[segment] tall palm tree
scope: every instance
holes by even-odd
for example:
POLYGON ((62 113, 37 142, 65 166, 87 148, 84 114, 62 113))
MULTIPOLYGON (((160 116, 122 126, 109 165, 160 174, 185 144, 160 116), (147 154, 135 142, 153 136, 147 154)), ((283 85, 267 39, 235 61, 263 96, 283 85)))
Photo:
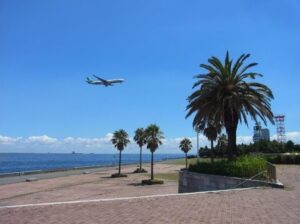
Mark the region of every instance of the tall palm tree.
POLYGON ((217 141, 218 134, 222 133, 221 132, 221 125, 219 124, 215 124, 213 121, 209 121, 207 125, 208 126, 204 128, 203 133, 211 142, 211 147, 210 154, 212 164, 214 161, 214 153, 213 151, 214 149, 213 143, 216 139, 217 141))
POLYGON ((186 170, 188 166, 187 161, 187 155, 188 151, 190 151, 192 147, 192 142, 189 140, 191 139, 185 138, 182 140, 181 141, 179 147, 185 154, 186 166, 186 170))
POLYGON ((140 166, 138 172, 143 172, 142 165, 142 148, 146 143, 146 134, 143 128, 139 128, 135 130, 135 132, 134 141, 139 145, 140 149, 140 166))
POLYGON ((128 135, 126 131, 122 129, 119 130, 114 132, 111 141, 114 146, 119 150, 119 166, 118 173, 120 176, 121 172, 121 154, 124 149, 125 147, 126 149, 127 144, 131 142, 130 141, 128 138, 128 135))
POLYGON ((153 124, 152 124, 148 126, 145 131, 146 135, 146 141, 147 147, 151 152, 151 180, 154 180, 154 176, 153 167, 154 166, 153 161, 153 155, 156 150, 159 146, 160 145, 162 145, 162 139, 164 138, 163 133, 157 125, 153 124))
POLYGON ((245 60, 250 57, 250 54, 242 54, 234 64, 227 51, 224 63, 214 56, 208 59, 208 64, 201 64, 200 67, 208 71, 204 74, 200 74, 195 77, 199 80, 194 84, 193 88, 197 87, 196 91, 191 94, 188 98, 187 117, 195 113, 193 125, 195 127, 211 118, 217 123, 224 125, 228 136, 228 154, 230 160, 233 156, 233 153, 236 153, 236 134, 238 123, 243 122, 248 125, 247 117, 248 115, 256 122, 258 117, 266 124, 268 119, 272 123, 274 123, 270 102, 273 97, 272 91, 265 85, 252 81, 257 77, 261 77, 262 75, 258 73, 247 71, 251 68, 257 65, 257 63, 251 63, 244 66, 245 60))

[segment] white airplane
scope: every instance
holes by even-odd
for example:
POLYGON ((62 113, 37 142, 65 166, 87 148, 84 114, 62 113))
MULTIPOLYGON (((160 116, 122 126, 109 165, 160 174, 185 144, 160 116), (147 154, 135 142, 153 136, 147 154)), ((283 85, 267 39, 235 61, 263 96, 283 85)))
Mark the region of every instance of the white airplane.
POLYGON ((92 80, 88 77, 87 76, 86 82, 89 84, 100 85, 104 85, 105 87, 109 86, 113 86, 113 84, 117 83, 121 83, 125 81, 124 79, 118 79, 106 80, 99 77, 95 75, 92 75, 98 80, 92 80))

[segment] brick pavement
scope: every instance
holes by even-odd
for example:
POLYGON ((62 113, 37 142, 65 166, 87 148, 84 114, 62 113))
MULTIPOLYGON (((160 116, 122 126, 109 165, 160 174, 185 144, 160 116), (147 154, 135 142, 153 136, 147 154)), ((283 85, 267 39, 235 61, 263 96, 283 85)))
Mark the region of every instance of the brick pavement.
POLYGON ((158 223, 267 223, 300 223, 300 205, 299 201, 300 197, 300 166, 281 166, 279 169, 279 179, 289 187, 285 190, 275 189, 255 189, 251 190, 204 194, 179 196, 173 196, 160 198, 134 199, 122 201, 115 201, 88 203, 67 205, 61 205, 7 209, 0 209, 0 223, 10 224, 29 223, 37 224, 44 223, 76 224, 87 223, 91 224, 96 223, 149 223, 153 224, 158 223))

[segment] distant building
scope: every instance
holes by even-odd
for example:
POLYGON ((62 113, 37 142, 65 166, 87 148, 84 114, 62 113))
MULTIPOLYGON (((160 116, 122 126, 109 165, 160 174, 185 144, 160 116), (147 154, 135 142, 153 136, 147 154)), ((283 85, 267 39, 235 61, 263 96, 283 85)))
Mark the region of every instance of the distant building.
POLYGON ((262 140, 264 140, 269 141, 270 139, 270 134, 269 129, 265 128, 262 128, 260 123, 258 121, 254 127, 254 131, 253 140, 254 142, 258 142, 262 140))

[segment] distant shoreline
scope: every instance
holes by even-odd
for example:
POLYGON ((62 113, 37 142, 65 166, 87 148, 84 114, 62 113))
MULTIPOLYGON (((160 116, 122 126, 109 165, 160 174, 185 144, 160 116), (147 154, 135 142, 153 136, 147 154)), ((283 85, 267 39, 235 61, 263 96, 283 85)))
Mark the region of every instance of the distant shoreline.
MULTIPOLYGON (((47 169, 41 170, 43 169, 38 170, 24 171, 16 172, 0 173, 0 178, 11 177, 26 176, 38 174, 43 174, 59 172, 64 172, 71 171, 92 169, 109 168, 116 168, 119 166, 116 164, 104 164, 102 165, 80 166, 72 167, 68 167, 51 169, 47 169)), ((134 162, 130 163, 122 163, 122 166, 138 166, 139 164, 139 162, 134 162)), ((176 158, 168 158, 157 161, 155 162, 157 163, 171 160, 180 159, 180 157, 176 158)), ((148 160, 147 162, 143 162, 143 164, 148 164, 150 163, 148 160)))

